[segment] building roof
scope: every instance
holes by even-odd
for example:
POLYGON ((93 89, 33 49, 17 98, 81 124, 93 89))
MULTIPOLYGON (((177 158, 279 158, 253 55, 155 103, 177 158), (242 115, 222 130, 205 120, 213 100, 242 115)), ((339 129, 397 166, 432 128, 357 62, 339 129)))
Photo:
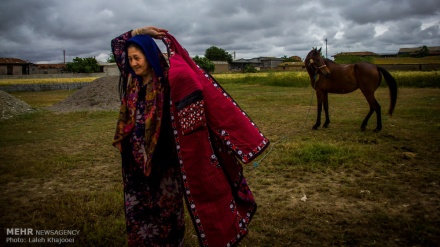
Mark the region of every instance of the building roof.
MULTIPOLYGON (((398 52, 399 54, 406 53, 415 53, 420 51, 423 47, 422 46, 420 47, 404 48, 400 48, 398 52)), ((439 55, 440 53, 440 46, 434 46, 430 47, 427 47, 429 52, 429 54, 435 55, 439 55)))
POLYGON ((40 69, 56 69, 65 68, 66 66, 66 64, 34 64, 40 69))
POLYGON ((416 48, 401 48, 399 49, 399 53, 411 53, 415 52, 420 51, 420 49, 423 47, 418 47, 416 48))
POLYGON ((258 59, 260 59, 262 61, 284 61, 284 58, 268 57, 258 57, 258 59))
POLYGON ((232 63, 261 63, 263 61, 281 61, 285 60, 283 58, 269 57, 254 57, 256 58, 246 59, 242 58, 238 59, 232 61, 232 63))
POLYGON ((26 64, 30 64, 30 63, 21 59, 15 58, 0 58, 0 64, 23 64, 21 65, 26 64))
POLYGON ((242 58, 234 60, 233 59, 232 63, 259 63, 259 61, 255 58, 249 59, 245 59, 242 58))
POLYGON ((230 64, 226 61, 211 61, 215 64, 219 64, 217 65, 224 64, 230 64))

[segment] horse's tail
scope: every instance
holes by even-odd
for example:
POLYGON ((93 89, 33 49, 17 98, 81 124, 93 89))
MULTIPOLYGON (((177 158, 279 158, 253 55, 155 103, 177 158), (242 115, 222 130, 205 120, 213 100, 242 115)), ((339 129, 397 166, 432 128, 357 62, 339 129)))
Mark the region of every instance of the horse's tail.
POLYGON ((396 82, 392 75, 386 70, 382 67, 379 67, 378 65, 378 71, 383 75, 386 82, 388 86, 390 94, 390 100, 389 115, 392 115, 393 112, 396 104, 398 87, 396 82))

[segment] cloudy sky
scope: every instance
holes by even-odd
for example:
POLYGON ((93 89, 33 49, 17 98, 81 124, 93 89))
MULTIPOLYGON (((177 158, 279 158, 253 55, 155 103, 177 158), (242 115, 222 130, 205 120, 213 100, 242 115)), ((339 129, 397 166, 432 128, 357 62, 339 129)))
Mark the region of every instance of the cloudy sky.
POLYGON ((282 57, 295 55, 304 58, 312 47, 322 47, 325 56, 327 38, 327 53, 329 57, 339 52, 370 51, 378 53, 396 53, 402 47, 440 46, 440 0, 310 0, 306 1, 290 0, 107 0, 0 0, 0 57, 15 57, 34 63, 63 63, 63 50, 66 50, 66 62, 70 62, 75 57, 95 57, 100 61, 106 61, 110 52, 110 43, 111 39, 126 31, 148 25, 158 26, 169 30, 189 52, 191 56, 203 55, 206 49, 213 45, 223 49, 239 58, 250 58, 262 56, 282 57))

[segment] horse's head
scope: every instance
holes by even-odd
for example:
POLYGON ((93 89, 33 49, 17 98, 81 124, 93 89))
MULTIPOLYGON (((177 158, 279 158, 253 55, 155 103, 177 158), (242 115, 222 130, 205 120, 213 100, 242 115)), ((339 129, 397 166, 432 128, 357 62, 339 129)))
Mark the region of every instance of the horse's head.
POLYGON ((305 64, 308 71, 312 71, 315 74, 321 74, 327 77, 330 75, 330 71, 326 65, 325 63, 325 59, 321 56, 321 48, 318 50, 317 48, 313 48, 308 54, 305 59, 305 64))

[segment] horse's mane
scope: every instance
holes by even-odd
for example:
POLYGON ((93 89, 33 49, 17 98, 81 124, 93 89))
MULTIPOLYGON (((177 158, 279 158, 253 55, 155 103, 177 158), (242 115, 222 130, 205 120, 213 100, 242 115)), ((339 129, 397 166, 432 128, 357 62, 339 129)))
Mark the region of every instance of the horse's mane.
POLYGON ((338 64, 332 60, 328 59, 329 58, 324 58, 324 62, 327 64, 338 64))

